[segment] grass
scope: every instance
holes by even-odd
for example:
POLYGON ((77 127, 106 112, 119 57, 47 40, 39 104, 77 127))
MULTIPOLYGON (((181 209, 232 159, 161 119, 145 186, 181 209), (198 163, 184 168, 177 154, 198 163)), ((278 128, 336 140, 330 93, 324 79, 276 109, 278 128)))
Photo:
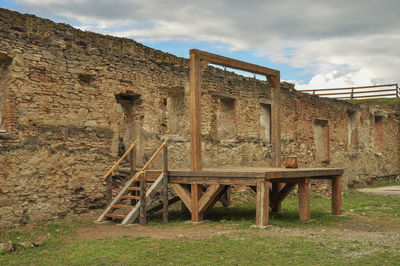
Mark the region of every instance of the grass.
MULTIPOLYGON (((400 199, 392 196, 376 196, 348 190, 343 201, 344 216, 335 217, 330 215, 330 199, 314 193, 311 198, 312 222, 299 222, 297 200, 293 195, 283 203, 284 214, 271 214, 270 226, 265 229, 254 229, 249 227, 254 224, 255 214, 255 207, 252 200, 252 195, 236 194, 236 199, 247 198, 242 201, 236 201, 232 208, 215 207, 206 217, 207 222, 199 225, 193 225, 185 222, 189 217, 173 210, 170 215, 171 223, 163 226, 159 214, 149 217, 149 228, 167 231, 197 229, 223 232, 200 239, 194 239, 189 237, 164 239, 145 237, 132 237, 124 235, 115 239, 106 238, 99 240, 74 240, 77 229, 94 227, 93 223, 81 220, 65 220, 42 222, 33 227, 29 227, 0 231, 0 239, 14 242, 32 240, 44 234, 51 236, 38 248, 18 248, 14 253, 4 253, 0 255, 0 265, 38 264, 45 265, 108 265, 143 264, 141 265, 162 264, 172 265, 177 264, 212 265, 239 264, 262 265, 278 264, 289 265, 365 265, 394 265, 400 261, 400 199)), ((138 230, 136 226, 131 230, 138 230)))

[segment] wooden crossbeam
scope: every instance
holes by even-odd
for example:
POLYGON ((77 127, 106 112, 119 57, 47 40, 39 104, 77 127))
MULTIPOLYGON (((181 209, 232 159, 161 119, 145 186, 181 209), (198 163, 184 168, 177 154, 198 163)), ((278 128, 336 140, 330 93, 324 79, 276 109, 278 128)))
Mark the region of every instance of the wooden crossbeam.
POLYGON ((290 193, 295 187, 296 185, 296 183, 287 183, 283 186, 284 187, 277 192, 277 193, 272 195, 272 200, 276 202, 282 202, 290 193))
POLYGON ((198 203, 199 207, 198 208, 199 213, 204 215, 209 209, 213 207, 218 200, 218 198, 224 190, 226 186, 220 185, 210 185, 205 193, 203 194, 198 203))
POLYGON ((267 75, 276 76, 280 71, 276 70, 249 63, 231 58, 198 50, 196 49, 191 49, 189 54, 196 54, 200 59, 213 64, 219 65, 236 69, 262 75, 267 75))
POLYGON ((188 209, 191 213, 191 194, 189 190, 183 186, 179 184, 168 184, 172 187, 176 194, 177 194, 188 209))

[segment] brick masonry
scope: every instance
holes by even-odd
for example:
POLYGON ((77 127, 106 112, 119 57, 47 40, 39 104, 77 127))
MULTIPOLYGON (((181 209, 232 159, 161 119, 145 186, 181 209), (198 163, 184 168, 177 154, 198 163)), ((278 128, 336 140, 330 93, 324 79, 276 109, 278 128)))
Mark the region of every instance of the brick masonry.
MULTIPOLYGON (((136 138, 141 140, 136 154, 140 165, 144 163, 159 140, 170 136, 169 159, 170 167, 189 167, 189 65, 187 60, 142 45, 132 40, 85 32, 38 17, 0 9, 0 227, 8 226, 61 216, 71 212, 84 212, 91 208, 103 207, 105 203, 105 184, 102 177, 126 146, 136 138)), ((399 139, 399 106, 360 105, 304 94, 293 90, 293 85, 282 82, 282 156, 298 155, 300 167, 315 166, 341 167, 345 169, 344 185, 375 177, 395 175, 400 172, 399 139), (319 121, 326 121, 323 130, 314 130, 319 121), (317 148, 322 147, 323 160, 316 156, 317 148)), ((268 104, 270 100, 268 84, 208 66, 202 77, 202 111, 203 163, 205 167, 238 166, 270 166, 270 145, 260 121, 261 110, 260 103, 268 104)))

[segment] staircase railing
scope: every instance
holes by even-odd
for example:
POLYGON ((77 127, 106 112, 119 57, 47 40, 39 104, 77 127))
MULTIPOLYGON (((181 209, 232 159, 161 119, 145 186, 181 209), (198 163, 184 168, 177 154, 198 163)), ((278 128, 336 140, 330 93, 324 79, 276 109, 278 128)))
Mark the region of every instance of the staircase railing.
MULTIPOLYGON (((167 137, 139 172, 136 173, 125 185, 115 198, 111 200, 105 210, 97 220, 99 222, 103 221, 104 218, 118 201, 119 201, 122 195, 127 191, 131 184, 140 181, 140 202, 138 206, 139 208, 133 208, 126 216, 123 220, 122 224, 132 223, 139 213, 140 219, 140 224, 145 225, 146 223, 146 212, 147 202, 146 197, 154 197, 152 190, 162 187, 161 196, 162 194, 163 208, 163 222, 168 222, 168 149, 167 145, 169 140, 167 137), (163 150, 163 171, 162 173, 152 186, 149 191, 146 192, 146 181, 147 183, 146 171, 153 161, 163 150), (136 211, 139 209, 139 212, 136 211)), ((120 159, 117 162, 107 173, 104 177, 108 181, 110 175, 124 158, 133 150, 138 141, 136 140, 120 159)))
POLYGON ((131 145, 128 149, 103 177, 106 181, 106 196, 107 202, 110 202, 112 198, 112 175, 111 175, 123 160, 130 154, 131 154, 129 162, 130 164, 131 175, 132 177, 135 173, 135 156, 134 149, 137 144, 139 141, 137 138, 131 145))

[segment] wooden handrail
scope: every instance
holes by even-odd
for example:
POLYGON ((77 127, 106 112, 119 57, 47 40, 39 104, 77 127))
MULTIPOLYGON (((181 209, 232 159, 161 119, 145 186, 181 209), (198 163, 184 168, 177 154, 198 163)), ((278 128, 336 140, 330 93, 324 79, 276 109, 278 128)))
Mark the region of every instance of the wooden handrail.
POLYGON ((161 151, 167 144, 169 140, 169 138, 167 138, 161 145, 157 150, 147 162, 136 176, 132 181, 136 181, 140 179, 140 177, 146 170, 150 165, 151 163, 161 151))
POLYGON ((106 174, 103 178, 105 179, 109 178, 108 177, 115 169, 125 158, 132 150, 137 144, 139 140, 137 138, 136 141, 133 143, 132 144, 129 148, 121 157, 114 165, 106 174))

